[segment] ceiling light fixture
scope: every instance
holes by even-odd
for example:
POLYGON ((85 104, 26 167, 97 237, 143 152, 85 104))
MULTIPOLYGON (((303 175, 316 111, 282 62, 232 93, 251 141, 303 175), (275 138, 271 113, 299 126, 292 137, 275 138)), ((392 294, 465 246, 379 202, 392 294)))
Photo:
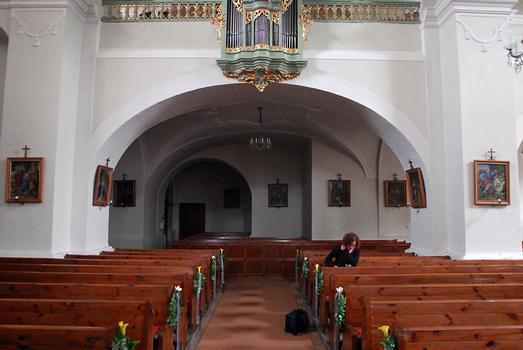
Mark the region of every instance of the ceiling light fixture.
MULTIPOLYGON (((272 144, 271 139, 269 136, 264 136, 260 134, 260 135, 251 137, 249 143, 249 148, 254 150, 261 151, 266 151, 271 149, 272 148, 272 144)), ((262 107, 258 107, 259 113, 259 127, 261 131, 262 125, 262 107)))

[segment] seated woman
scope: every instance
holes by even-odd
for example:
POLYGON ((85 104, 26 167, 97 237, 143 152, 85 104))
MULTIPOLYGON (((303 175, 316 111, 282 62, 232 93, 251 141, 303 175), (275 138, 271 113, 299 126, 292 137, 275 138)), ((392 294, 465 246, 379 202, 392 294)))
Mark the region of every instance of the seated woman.
POLYGON ((325 260, 326 266, 349 267, 353 267, 357 266, 359 260, 360 252, 360 241, 358 236, 354 233, 346 233, 343 238, 341 246, 338 246, 332 250, 325 260))

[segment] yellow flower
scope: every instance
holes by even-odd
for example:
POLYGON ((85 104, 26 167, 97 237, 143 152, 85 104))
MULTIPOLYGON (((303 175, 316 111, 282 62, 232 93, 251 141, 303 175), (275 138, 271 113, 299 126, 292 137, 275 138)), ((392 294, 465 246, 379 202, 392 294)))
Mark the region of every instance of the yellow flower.
POLYGON ((124 337, 126 333, 126 328, 128 325, 128 323, 123 322, 125 321, 120 321, 118 324, 121 333, 124 337))
POLYGON ((199 266, 197 267, 198 273, 201 273, 201 266, 199 266))
POLYGON ((391 328, 387 325, 383 325, 377 328, 380 330, 381 330, 385 338, 386 337, 389 335, 389 328, 391 328))
POLYGON ((319 268, 319 264, 315 264, 315 271, 318 272, 319 268))

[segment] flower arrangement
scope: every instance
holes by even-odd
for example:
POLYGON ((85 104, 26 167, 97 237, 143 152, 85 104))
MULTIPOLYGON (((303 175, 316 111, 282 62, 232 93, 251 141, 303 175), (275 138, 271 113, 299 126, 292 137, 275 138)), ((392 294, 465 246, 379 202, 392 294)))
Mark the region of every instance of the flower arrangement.
POLYGON ((347 301, 345 296, 343 293, 343 287, 338 287, 337 289, 336 287, 335 305, 335 309, 336 311, 334 316, 336 324, 339 330, 340 329, 344 327, 345 321, 346 313, 345 315, 346 303, 347 301))
POLYGON ((214 281, 216 280, 217 265, 216 256, 213 255, 211 258, 211 280, 214 281))
POLYGON ((198 266, 194 276, 193 286, 194 288, 195 294, 199 294, 201 292, 205 278, 202 272, 201 271, 201 266, 198 266))
POLYGON ((307 280, 309 276, 309 262, 307 257, 304 257, 303 262, 302 268, 303 274, 304 281, 305 280, 307 280))
POLYGON ((181 297, 182 288, 179 285, 174 288, 173 294, 172 294, 169 306, 169 312, 167 320, 167 322, 172 328, 174 333, 178 324, 179 320, 180 309, 182 308, 181 297))
POLYGON ((384 337, 380 344, 384 346, 384 350, 395 350, 396 348, 396 343, 394 335, 390 332, 389 333, 389 328, 391 328, 387 325, 383 325, 377 328, 383 333, 384 337))
POLYGON ((111 344, 111 350, 134 350, 139 342, 130 338, 126 336, 126 328, 129 324, 122 321, 118 323, 119 328, 118 332, 111 344))
POLYGON ((217 267, 221 270, 219 271, 224 271, 225 267, 225 262, 226 258, 224 254, 224 250, 221 248, 220 247, 217 262, 217 267))
POLYGON ((315 269, 316 287, 316 292, 319 296, 323 289, 323 272, 319 264, 315 264, 315 269))

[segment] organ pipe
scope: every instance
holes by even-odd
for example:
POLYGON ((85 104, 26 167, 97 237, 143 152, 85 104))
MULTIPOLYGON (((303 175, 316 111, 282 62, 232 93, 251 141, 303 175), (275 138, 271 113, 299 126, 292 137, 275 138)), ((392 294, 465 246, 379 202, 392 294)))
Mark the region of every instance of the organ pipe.
POLYGON ((227 0, 227 18, 226 41, 226 48, 239 48, 243 46, 243 17, 242 13, 238 12, 235 7, 231 0, 227 0))

